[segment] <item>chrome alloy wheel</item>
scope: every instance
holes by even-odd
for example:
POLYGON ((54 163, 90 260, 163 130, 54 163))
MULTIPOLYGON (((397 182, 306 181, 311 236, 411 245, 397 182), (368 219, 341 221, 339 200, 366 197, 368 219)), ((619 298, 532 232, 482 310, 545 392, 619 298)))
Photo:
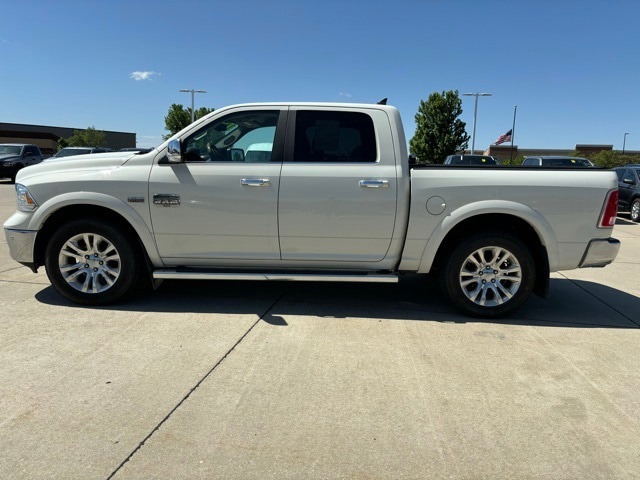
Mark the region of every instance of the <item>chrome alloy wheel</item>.
POLYGON ((640 219, 640 201, 637 200, 632 203, 631 209, 630 211, 632 220, 637 221, 640 219))
POLYGON ((63 245, 58 256, 58 265, 60 273, 66 282, 73 288, 78 291, 91 294, 104 292, 114 284, 120 275, 121 271, 121 258, 115 247, 106 237, 93 233, 81 233, 68 239, 63 245))
POLYGON ((510 300, 519 290, 522 280, 522 268, 516 257, 510 252, 502 247, 488 246, 479 249, 470 254, 462 264, 459 274, 459 284, 466 297, 476 305, 489 307, 501 305, 510 300))

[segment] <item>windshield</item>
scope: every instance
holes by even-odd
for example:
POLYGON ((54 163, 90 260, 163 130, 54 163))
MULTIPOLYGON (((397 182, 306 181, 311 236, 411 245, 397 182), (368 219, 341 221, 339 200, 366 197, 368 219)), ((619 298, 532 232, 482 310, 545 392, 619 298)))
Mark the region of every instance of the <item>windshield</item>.
POLYGON ((6 154, 19 155, 21 151, 22 146, 8 145, 0 145, 0 154, 6 154))
POLYGON ((582 158, 549 158, 542 160, 542 165, 547 166, 570 166, 589 167, 593 165, 589 160, 582 158))
POLYGON ((473 155, 465 155, 461 156, 457 155, 451 159, 451 165, 484 165, 482 164, 490 165, 496 165, 497 163, 495 159, 491 156, 473 155))
POLYGON ((87 148, 88 149, 76 148, 64 148, 58 152, 53 156, 57 158, 76 155, 87 154, 91 153, 91 149, 87 148))

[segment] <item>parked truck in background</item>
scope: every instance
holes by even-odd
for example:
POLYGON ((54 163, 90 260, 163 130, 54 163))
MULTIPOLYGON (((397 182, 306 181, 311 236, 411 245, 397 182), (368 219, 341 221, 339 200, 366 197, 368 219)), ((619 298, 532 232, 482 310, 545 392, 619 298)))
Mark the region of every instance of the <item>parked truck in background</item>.
POLYGON ((9 178, 14 183, 18 171, 24 167, 34 165, 41 162, 44 158, 38 146, 30 144, 6 143, 8 144, 0 144, 0 178, 9 178))
POLYGON ((508 315, 520 307, 532 293, 547 295, 550 272, 608 265, 618 254, 619 242, 611 237, 617 208, 617 174, 597 169, 510 168, 497 166, 437 166, 409 168, 405 136, 399 113, 394 107, 381 105, 305 103, 241 104, 220 109, 192 124, 149 153, 128 152, 78 156, 30 167, 19 172, 16 186, 18 210, 3 224, 12 258, 36 271, 44 264, 50 281, 61 294, 79 304, 98 305, 119 301, 140 283, 168 279, 336 281, 395 282, 406 273, 436 274, 445 293, 460 310, 472 316, 493 317, 508 315))

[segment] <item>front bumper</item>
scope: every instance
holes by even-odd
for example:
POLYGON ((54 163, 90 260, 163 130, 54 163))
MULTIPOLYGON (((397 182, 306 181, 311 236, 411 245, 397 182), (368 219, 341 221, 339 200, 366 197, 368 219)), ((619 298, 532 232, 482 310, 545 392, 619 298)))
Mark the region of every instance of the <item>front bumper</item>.
POLYGON ((621 245, 620 241, 614 238, 609 238, 605 239, 595 239, 591 240, 579 265, 579 268, 592 267, 603 267, 613 262, 618 254, 621 245))
POLYGON ((33 230, 22 230, 5 228, 5 233, 7 244, 9 248, 10 255, 13 259, 22 264, 28 266, 34 271, 34 248, 37 231, 33 230))

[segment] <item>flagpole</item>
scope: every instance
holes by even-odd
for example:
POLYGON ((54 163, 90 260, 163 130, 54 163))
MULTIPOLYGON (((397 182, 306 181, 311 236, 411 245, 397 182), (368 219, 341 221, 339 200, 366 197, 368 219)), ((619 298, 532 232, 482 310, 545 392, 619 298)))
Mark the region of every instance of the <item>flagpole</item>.
POLYGON ((515 133, 515 125, 516 119, 517 105, 514 105, 514 113, 512 130, 511 139, 511 147, 510 158, 510 162, 512 161, 513 153, 513 148, 515 133))

